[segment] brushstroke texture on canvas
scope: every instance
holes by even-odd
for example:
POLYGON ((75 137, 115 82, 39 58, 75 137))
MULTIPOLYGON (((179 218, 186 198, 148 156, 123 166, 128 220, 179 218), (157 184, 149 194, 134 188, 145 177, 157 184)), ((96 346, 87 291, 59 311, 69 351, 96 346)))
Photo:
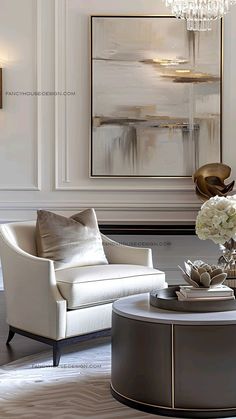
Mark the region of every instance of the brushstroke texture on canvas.
POLYGON ((173 18, 143 17, 93 17, 92 60, 93 87, 92 142, 92 175, 97 176, 191 176, 198 166, 206 163, 220 160, 220 25, 216 24, 213 31, 208 33, 190 33, 186 31, 184 23, 173 18))

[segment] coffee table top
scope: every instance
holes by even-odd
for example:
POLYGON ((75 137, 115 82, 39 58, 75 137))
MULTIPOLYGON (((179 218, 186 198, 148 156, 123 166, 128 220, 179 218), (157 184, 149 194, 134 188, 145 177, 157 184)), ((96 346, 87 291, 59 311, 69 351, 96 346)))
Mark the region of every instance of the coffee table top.
POLYGON ((121 316, 132 319, 137 320, 155 323, 189 325, 211 325, 236 324, 236 311, 215 312, 201 313, 194 313, 180 312, 164 310, 154 307, 149 304, 149 293, 148 293, 121 298, 113 303, 113 312, 121 316))

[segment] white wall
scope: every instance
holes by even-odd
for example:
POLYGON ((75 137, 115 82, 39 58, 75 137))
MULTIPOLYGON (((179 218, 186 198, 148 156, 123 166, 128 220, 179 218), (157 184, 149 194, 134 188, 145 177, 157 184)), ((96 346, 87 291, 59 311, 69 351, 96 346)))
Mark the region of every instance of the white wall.
MULTIPOLYGON (((76 210, 92 206, 96 208, 100 222, 178 222, 193 221, 200 203, 195 196, 191 179, 89 179, 89 125, 90 97, 89 44, 89 14, 155 14, 166 13, 166 9, 160 0, 0 0, 0 61, 3 67, 4 91, 62 91, 67 90, 76 91, 76 97, 56 97, 4 96, 3 108, 0 112, 0 221, 31 218, 35 218, 35 210, 40 207, 71 213, 76 210)), ((236 57, 234 53, 236 42, 236 6, 225 20, 224 77, 223 160, 233 168, 233 174, 236 178, 236 126, 235 122, 236 92, 236 57)))

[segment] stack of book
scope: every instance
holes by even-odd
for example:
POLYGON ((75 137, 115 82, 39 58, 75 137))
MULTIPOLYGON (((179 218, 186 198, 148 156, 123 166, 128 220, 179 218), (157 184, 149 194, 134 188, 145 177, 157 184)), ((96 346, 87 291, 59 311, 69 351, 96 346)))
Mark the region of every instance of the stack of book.
POLYGON ((232 289, 225 285, 219 285, 219 286, 211 288, 197 288, 190 286, 180 286, 180 287, 179 291, 176 291, 177 296, 179 301, 196 301, 219 300, 231 300, 235 299, 234 292, 232 289))

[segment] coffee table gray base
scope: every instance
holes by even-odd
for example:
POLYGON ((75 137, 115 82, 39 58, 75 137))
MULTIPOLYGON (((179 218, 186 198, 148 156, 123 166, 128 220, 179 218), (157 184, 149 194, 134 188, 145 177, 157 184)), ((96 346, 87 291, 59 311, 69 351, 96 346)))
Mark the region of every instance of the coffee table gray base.
POLYGON ((152 414, 161 415, 171 417, 195 418, 213 418, 236 417, 236 409, 230 411, 230 415, 228 410, 218 411, 219 410, 203 411, 189 410, 173 409, 168 409, 163 407, 159 407, 131 400, 121 395, 115 391, 111 384, 111 393, 114 398, 118 401, 134 409, 135 409, 152 414))
POLYGON ((193 317, 197 321, 188 321, 187 313, 176 313, 176 323, 173 312, 171 317, 162 310, 153 308, 146 310, 149 296, 145 295, 127 298, 120 300, 113 305, 112 336, 112 375, 111 386, 113 396, 118 400, 132 407, 148 412, 173 416, 210 418, 231 417, 236 415, 236 323, 234 319, 235 313, 232 313, 232 321, 228 324, 220 320, 220 315, 215 319, 199 321, 199 316, 193 317))

